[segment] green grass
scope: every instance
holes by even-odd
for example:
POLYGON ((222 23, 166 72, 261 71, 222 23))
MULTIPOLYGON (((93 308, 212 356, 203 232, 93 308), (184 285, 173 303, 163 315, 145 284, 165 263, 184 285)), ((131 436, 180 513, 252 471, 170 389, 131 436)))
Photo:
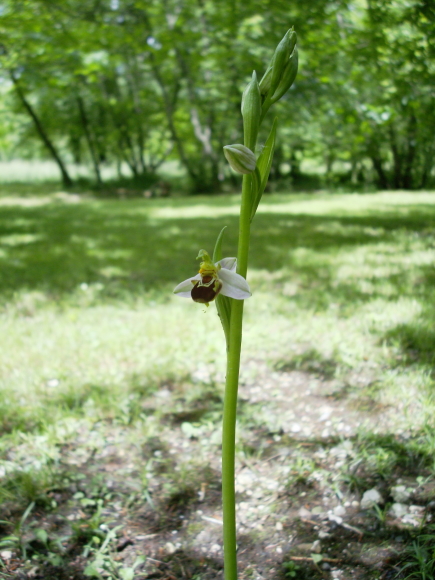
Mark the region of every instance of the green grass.
MULTIPOLYGON (((215 237, 224 224, 229 226, 225 242, 225 254, 234 255, 237 231, 237 196, 156 201, 98 201, 87 199, 71 204, 55 198, 15 199, 0 206, 0 296, 2 336, 8 337, 0 353, 2 426, 4 432, 43 430, 68 416, 109 415, 118 413, 127 391, 132 397, 140 384, 147 391, 153 385, 188 375, 200 365, 210 363, 218 370, 223 363, 223 338, 213 306, 206 313, 195 304, 171 296, 172 286, 195 272, 198 248, 212 249, 215 237)), ((299 368, 329 376, 345 376, 352 369, 370 369, 378 384, 376 396, 385 404, 399 396, 403 410, 417 427, 430 419, 433 408, 432 394, 434 295, 433 281, 435 197, 428 193, 394 193, 388 194, 299 197, 281 195, 267 196, 253 227, 250 279, 254 295, 246 306, 245 357, 259 357, 276 364, 278 368, 299 368)))
MULTIPOLYGON (((65 470, 61 449, 80 438, 96 450, 104 448, 105 425, 113 425, 131 442, 156 440, 162 428, 169 432, 177 426, 185 438, 198 440, 218 451, 222 384, 225 352, 223 335, 213 304, 209 309, 171 295, 173 286, 196 272, 195 258, 200 248, 212 250, 216 236, 225 224, 224 255, 234 255, 236 249, 238 196, 227 196, 148 200, 98 200, 49 194, 19 197, 9 189, 0 196, 0 331, 3 338, 0 358, 0 497, 21 504, 21 511, 61 485, 58 474, 65 470)), ((369 400, 384 412, 387 422, 358 446, 360 458, 377 477, 388 478, 397 466, 434 471, 433 450, 435 319, 435 194, 394 192, 362 195, 267 195, 254 222, 249 277, 253 295, 246 305, 243 359, 267 362, 271 371, 297 370, 325 380, 338 380, 363 403, 369 400), (396 430, 413 435, 404 448, 387 437, 396 430), (354 377, 368 377, 366 387, 358 388, 354 377)), ((241 404, 240 439, 245 430, 270 429, 270 420, 241 404)), ((142 474, 145 489, 133 492, 146 499, 148 482, 165 456, 164 445, 142 474)), ((306 479, 314 465, 302 458, 289 478, 306 479)), ((193 466, 186 466, 183 486, 190 489, 193 466)), ((162 492, 167 501, 177 496, 177 489, 162 492)))

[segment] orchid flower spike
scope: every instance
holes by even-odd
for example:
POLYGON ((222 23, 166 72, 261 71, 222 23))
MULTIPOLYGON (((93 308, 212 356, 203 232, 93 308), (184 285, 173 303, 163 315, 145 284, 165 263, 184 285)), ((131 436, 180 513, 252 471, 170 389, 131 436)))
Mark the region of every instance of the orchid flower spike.
POLYGON ((212 262, 208 253, 204 250, 199 250, 198 259, 202 259, 199 271, 197 275, 182 282, 174 288, 174 293, 181 297, 192 298, 195 302, 202 303, 207 305, 216 298, 219 293, 225 296, 240 300, 250 298, 251 294, 248 284, 242 276, 236 273, 237 259, 233 257, 223 259, 215 263, 212 262))

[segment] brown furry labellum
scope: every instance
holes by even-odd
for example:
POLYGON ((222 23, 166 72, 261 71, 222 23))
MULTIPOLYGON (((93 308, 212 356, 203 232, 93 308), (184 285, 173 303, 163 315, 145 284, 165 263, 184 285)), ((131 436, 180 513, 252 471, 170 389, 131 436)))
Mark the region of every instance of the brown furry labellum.
POLYGON ((201 281, 197 281, 194 285, 191 292, 191 297, 195 302, 207 304, 215 299, 217 295, 218 295, 222 288, 222 283, 217 279, 210 276, 203 276, 201 281))

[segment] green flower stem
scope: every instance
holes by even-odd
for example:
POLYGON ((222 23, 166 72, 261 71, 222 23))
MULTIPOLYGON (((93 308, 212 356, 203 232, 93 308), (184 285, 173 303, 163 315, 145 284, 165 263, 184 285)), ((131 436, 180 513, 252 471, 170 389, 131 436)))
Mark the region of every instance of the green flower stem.
MULTIPOLYGON (((222 492, 223 514, 224 563, 225 580, 237 580, 236 529, 235 494, 235 442, 237 403, 242 335, 243 307, 244 300, 232 300, 229 339, 229 350, 227 354, 227 367, 223 422, 222 453, 222 492)), ((248 262, 250 231, 250 223, 252 202, 250 198, 251 186, 251 175, 243 175, 243 181, 239 228, 238 262, 237 271, 241 276, 246 277, 248 262)))

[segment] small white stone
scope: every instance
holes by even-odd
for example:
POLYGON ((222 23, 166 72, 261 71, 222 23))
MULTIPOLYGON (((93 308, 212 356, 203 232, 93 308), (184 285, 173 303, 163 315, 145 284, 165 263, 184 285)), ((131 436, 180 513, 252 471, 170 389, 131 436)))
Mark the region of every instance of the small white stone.
POLYGON ((281 522, 277 522, 275 526, 276 530, 280 532, 281 531, 283 530, 283 524, 281 522))
POLYGON ((319 418, 319 422, 323 422, 327 420, 329 418, 330 414, 330 412, 324 412, 326 413, 322 413, 319 418))
POLYGON ((3 560, 10 560, 12 556, 12 551, 8 550, 4 550, 0 552, 0 555, 3 560))
POLYGON ((396 503, 404 503, 408 501, 411 495, 411 493, 404 485, 400 485, 391 488, 391 494, 393 497, 396 503))
POLYGON ((423 514, 425 510, 424 506, 412 505, 410 505, 409 508, 410 513, 412 514, 419 515, 423 515, 423 514))
POLYGON ((346 509, 341 505, 337 505, 333 510, 334 515, 339 516, 344 516, 346 513, 346 509))
POLYGON ((321 543, 319 539, 314 541, 311 547, 311 551, 315 553, 320 553, 321 551, 321 543))
POLYGON ((301 431, 301 426, 298 424, 296 423, 292 425, 290 429, 293 433, 297 433, 301 431))
POLYGON ((173 554, 176 550, 176 549, 175 545, 170 542, 167 542, 164 547, 165 552, 170 555, 171 554, 173 554))
POLYGON ((279 555, 280 554, 282 553, 282 549, 279 545, 276 549, 276 551, 279 555))
POLYGON ((210 550, 212 553, 216 553, 220 551, 221 549, 220 545, 218 544, 213 544, 210 549, 210 550))
POLYGON ((333 512, 328 512, 328 517, 329 521, 335 522, 335 523, 339 524, 339 525, 343 523, 343 518, 332 513, 333 512))
POLYGON ((300 518, 305 519, 309 519, 311 516, 311 512, 305 508, 303 507, 299 509, 298 514, 300 518))
POLYGON ((352 507, 357 508, 359 508, 360 504, 360 502, 356 500, 353 500, 351 503, 352 507))
POLYGON ((383 499, 379 491, 374 488, 365 492, 364 493, 361 502, 361 509, 369 509, 376 505, 383 503, 383 499))
POLYGON ((408 513, 408 509, 407 505, 402 503, 397 502, 393 504, 392 505, 390 511, 391 515, 396 518, 400 518, 407 514, 408 513))
POLYGON ((313 515, 320 515, 320 514, 324 513, 324 509, 320 506, 315 506, 311 511, 313 515))

